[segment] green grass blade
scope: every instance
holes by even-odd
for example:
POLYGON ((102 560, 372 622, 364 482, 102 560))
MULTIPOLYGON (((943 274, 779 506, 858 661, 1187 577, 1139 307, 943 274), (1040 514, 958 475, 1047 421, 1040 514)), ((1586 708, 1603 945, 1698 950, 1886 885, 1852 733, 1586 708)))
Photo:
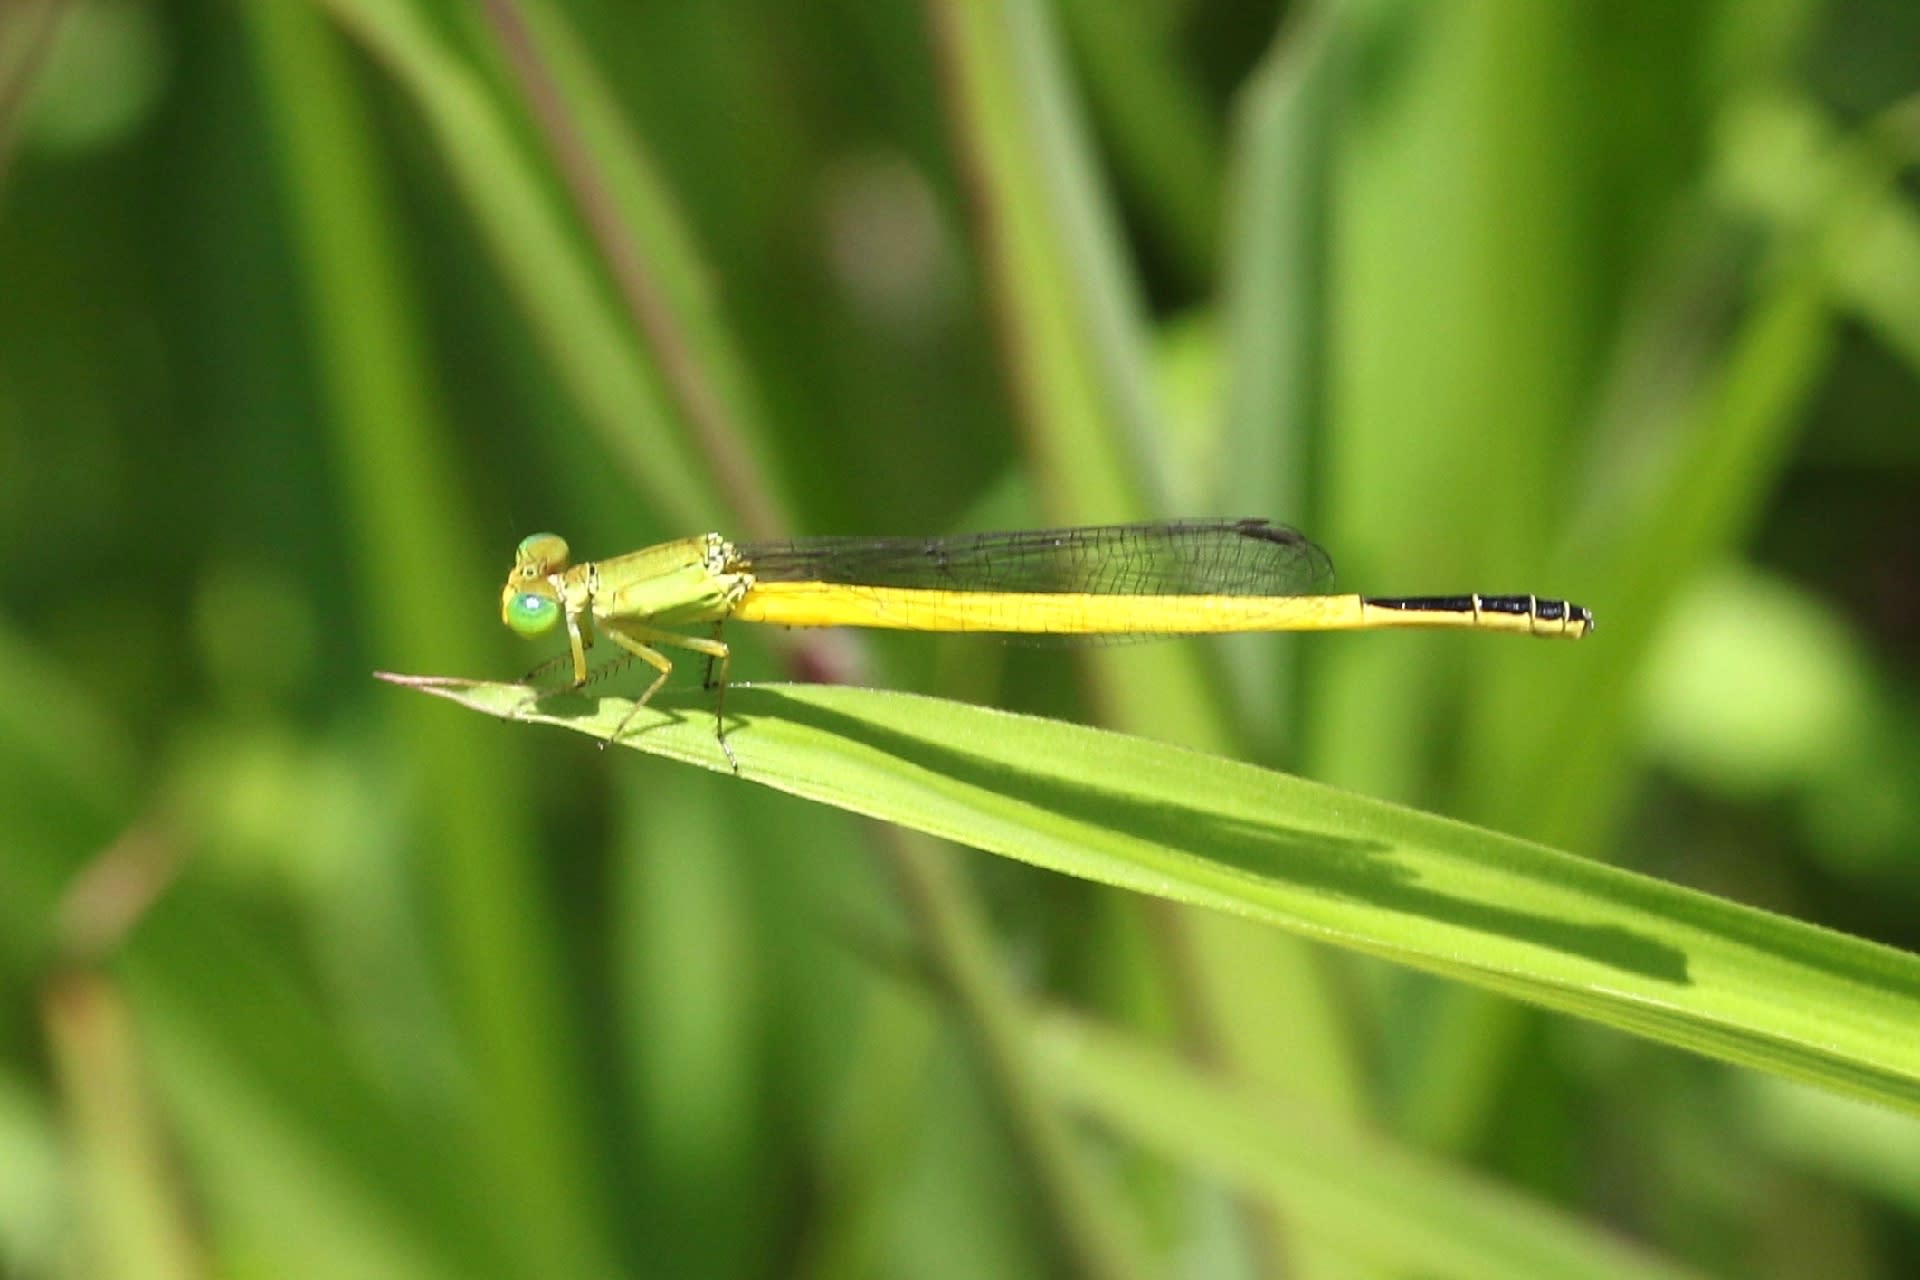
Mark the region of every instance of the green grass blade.
POLYGON ((638 345, 533 162, 514 136, 506 113, 490 98, 479 75, 441 43, 411 5, 388 0, 323 0, 323 6, 346 32, 357 38, 416 104, 541 349, 610 457, 668 525, 701 528, 722 505, 686 444, 665 399, 658 372, 642 360, 638 345))
MULTIPOLYGON (((328 397, 346 504, 356 517, 354 554, 384 652, 454 654, 476 662, 492 645, 464 621, 466 602, 487 592, 479 555, 457 532, 468 527, 455 480, 458 439, 432 392, 403 256, 389 234, 393 221, 371 162, 371 131, 333 32, 307 8, 269 3, 244 6, 273 124, 279 129, 290 209, 328 397)), ((610 1251, 594 1197, 592 1138, 578 1090, 586 1069, 564 1009, 557 926, 542 908, 520 777, 504 744, 449 736, 444 729, 415 716, 406 725, 441 838, 433 885, 442 896, 452 983, 489 1107, 490 1175, 511 1192, 514 1214, 496 1216, 502 1235, 566 1274, 606 1274, 610 1251)))
POLYGON ((1219 224, 1221 147, 1198 77, 1177 55, 1178 43, 1167 38, 1168 14, 1142 6, 1115 5, 1099 0, 1067 0, 1058 10, 1086 70, 1087 88, 1110 146, 1116 170, 1187 281, 1200 282, 1211 273, 1219 224))
POLYGON ((1303 1237, 1324 1242, 1343 1256, 1392 1272, 1493 1280, 1554 1276, 1562 1280, 1673 1280, 1695 1274, 1637 1249, 1560 1211, 1392 1143, 1381 1136, 1266 1097, 1226 1088, 1157 1050, 1076 1018, 1054 1015, 1037 1024, 1036 1056, 1061 1099, 1175 1161, 1273 1203, 1303 1237))
POLYGON ((1274 511, 1304 524, 1311 497, 1309 443, 1326 430, 1330 313, 1327 278, 1336 122, 1342 110, 1347 36, 1332 12, 1318 6, 1285 27, 1244 87, 1237 106, 1234 179, 1230 189, 1227 264, 1221 287, 1229 374, 1223 447, 1215 467, 1221 509, 1274 511))
POLYGON ((1111 208, 1100 187, 1063 59, 1046 13, 1029 0, 941 4, 932 7, 937 42, 945 63, 949 115, 976 195, 996 321, 1028 439, 1027 453, 1049 480, 1050 518, 1072 521, 1123 518, 1141 508, 1167 510, 1180 484, 1168 482, 1170 459, 1164 450, 1137 285, 1127 270, 1111 208))
POLYGON ((485 9, 557 168, 566 176, 574 209, 592 233, 595 249, 699 453, 746 537, 777 538, 790 533, 786 502, 761 458, 765 453, 759 398, 719 306, 710 271, 676 199, 562 12, 547 5, 518 6, 502 1, 485 9))
MULTIPOLYGON (((1096 729, 911 695, 813 685, 733 686, 727 693, 728 739, 745 779, 1081 878, 1241 915, 1695 1051, 1916 1111, 1920 1106, 1920 959, 1503 835, 1237 762, 1096 729)), ((723 771, 709 697, 666 697, 636 713, 627 699, 539 703, 525 686, 423 678, 388 677, 485 712, 607 737, 633 713, 621 744, 723 771)))
MULTIPOLYGON (((1077 109, 1077 93, 1045 8, 1028 0, 930 5, 945 70, 947 107, 975 194, 994 312, 1016 390, 1031 463, 1046 485, 1046 518, 1074 522, 1206 508, 1202 486, 1172 442, 1151 370, 1139 289, 1077 109)), ((1237 921, 1156 916, 1166 952, 1194 958, 1182 967, 1182 1006, 1194 1012, 1194 1033, 1252 1077, 1274 1080, 1295 1070, 1303 1055, 1277 1051, 1267 1023, 1239 1015, 1252 1003, 1271 1010, 1293 1002, 1306 1011, 1289 1039, 1324 1044, 1328 1000, 1302 950, 1285 939, 1237 927, 1237 921)), ((1104 719, 1158 737, 1221 750, 1229 739, 1217 683, 1206 678, 1202 646, 1135 646, 1091 650, 1088 658, 1104 719)), ((1344 1091, 1342 1084, 1314 1084, 1316 1093, 1344 1091)))
MULTIPOLYGON (((1211 455, 1215 482, 1208 509, 1271 513, 1311 529, 1312 449, 1326 431, 1330 309, 1327 281, 1335 142, 1344 95, 1348 39, 1333 10, 1318 5, 1287 23, 1242 91, 1237 111, 1225 265, 1221 287, 1227 381, 1221 433, 1211 455)), ((1298 723, 1297 664, 1290 650, 1276 663, 1270 647, 1249 636, 1224 644, 1243 740, 1259 742, 1270 756, 1298 723)))

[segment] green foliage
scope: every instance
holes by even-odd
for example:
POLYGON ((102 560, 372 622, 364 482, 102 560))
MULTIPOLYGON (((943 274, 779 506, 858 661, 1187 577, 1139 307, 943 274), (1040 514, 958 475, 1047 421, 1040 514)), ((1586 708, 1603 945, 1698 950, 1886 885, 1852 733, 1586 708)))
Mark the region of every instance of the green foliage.
POLYGON ((26 0, 0 6, 0 540, 11 583, 0 648, 0 1272, 10 1276, 1041 1275, 1911 1273, 1916 932, 1920 341, 1919 18, 1875 0, 1568 3, 930 0, 926 5, 379 0, 26 0), (370 680, 372 669, 465 676, 461 699, 604 736, 643 676, 530 710, 507 678, 543 658, 499 625, 499 587, 519 537, 550 528, 593 557, 685 534, 897 533, 1229 512, 1287 519, 1333 549, 1345 588, 1388 594, 1534 590, 1590 605, 1601 630, 1575 647, 1456 635, 1308 636, 1027 653, 976 640, 729 635, 738 780, 720 769, 707 696, 683 670, 619 752, 478 717, 370 680), (778 670, 892 691, 751 682, 778 670))
POLYGON ((1920 1044, 1909 1033, 1920 1017, 1920 959, 1478 829, 1175 746, 912 695, 814 685, 734 687, 727 696, 725 749, 705 698, 646 705, 607 696, 570 715, 548 711, 524 685, 391 679, 489 714, 547 724, 686 762, 1098 883, 1259 920, 1672 1043, 1920 1111, 1920 1044))

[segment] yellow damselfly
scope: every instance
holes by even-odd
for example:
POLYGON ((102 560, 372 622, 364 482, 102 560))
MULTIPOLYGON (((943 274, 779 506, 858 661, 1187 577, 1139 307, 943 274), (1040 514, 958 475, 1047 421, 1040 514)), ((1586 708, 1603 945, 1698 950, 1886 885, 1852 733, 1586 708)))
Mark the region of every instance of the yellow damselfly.
POLYGON ((716 662, 723 694, 730 652, 719 631, 729 620, 793 627, 854 627, 1035 636, 1178 636, 1232 632, 1466 628, 1578 639, 1595 629, 1589 610, 1562 600, 1526 595, 1383 597, 1328 593, 1333 571, 1327 554, 1296 530, 1259 518, 1178 521, 931 537, 823 537, 759 544, 735 543, 716 533, 697 535, 601 561, 573 562, 565 539, 545 532, 522 540, 502 596, 502 619, 517 633, 535 637, 565 626, 575 689, 589 680, 587 653, 601 632, 658 673, 635 707, 654 696, 673 668, 661 647, 688 649, 716 662), (712 635, 691 635, 675 628, 712 624, 712 635))

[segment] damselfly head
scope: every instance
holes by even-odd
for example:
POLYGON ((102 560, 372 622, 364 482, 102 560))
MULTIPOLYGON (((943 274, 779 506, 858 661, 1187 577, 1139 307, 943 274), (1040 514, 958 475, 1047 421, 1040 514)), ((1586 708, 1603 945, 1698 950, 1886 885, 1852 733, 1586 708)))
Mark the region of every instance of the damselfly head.
POLYGON ((561 616, 562 606, 552 578, 568 568, 570 551, 565 539, 551 533, 538 533, 523 539, 516 549, 515 562, 502 593, 502 619, 511 629, 524 636, 537 636, 551 629, 561 616))

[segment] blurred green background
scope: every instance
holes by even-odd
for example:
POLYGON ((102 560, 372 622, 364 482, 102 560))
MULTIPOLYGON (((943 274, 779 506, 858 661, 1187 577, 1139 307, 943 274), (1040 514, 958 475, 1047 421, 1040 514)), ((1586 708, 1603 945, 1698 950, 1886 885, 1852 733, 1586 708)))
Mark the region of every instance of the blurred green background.
MULTIPOLYGON (((1188 514, 1265 514, 1303 527, 1334 553, 1344 588, 1382 594, 1533 590, 1590 605, 1600 633, 1575 647, 1456 635, 1275 638, 1068 653, 909 637, 782 646, 735 633, 737 680, 818 674, 1115 724, 1480 823, 1899 947, 1920 936, 1920 10, 1902 0, 1363 0, 1282 6, 1229 0, 625 3, 612 0, 11 0, 0 17, 0 719, 0 1276, 1026 1276, 1092 1271, 1009 1123, 1003 1075, 922 965, 925 923, 897 859, 929 857, 984 928, 986 968, 1031 1005, 1067 1007, 1307 1112, 1346 1119, 1711 1275, 1899 1276, 1920 1260, 1920 1133, 1911 1122, 1365 961, 957 850, 946 856, 755 786, 461 712, 374 682, 373 669, 511 679, 541 659, 498 625, 498 589, 520 536, 551 527, 594 556, 685 534, 921 533, 1188 514)), ((1384 1274, 1203 1178, 1077 1123, 1070 1137, 1155 1272, 1195 1276, 1384 1274)))

